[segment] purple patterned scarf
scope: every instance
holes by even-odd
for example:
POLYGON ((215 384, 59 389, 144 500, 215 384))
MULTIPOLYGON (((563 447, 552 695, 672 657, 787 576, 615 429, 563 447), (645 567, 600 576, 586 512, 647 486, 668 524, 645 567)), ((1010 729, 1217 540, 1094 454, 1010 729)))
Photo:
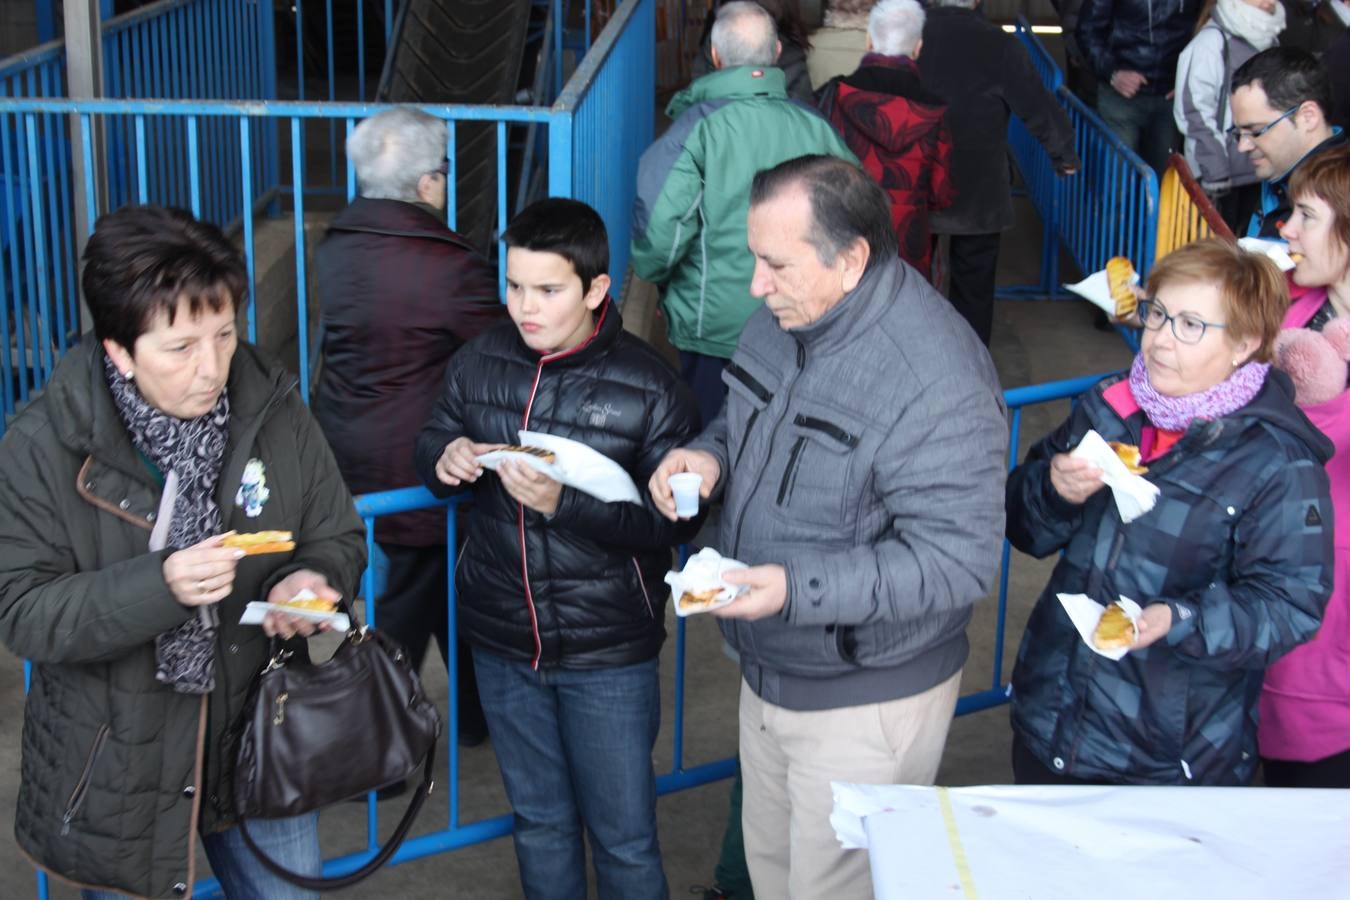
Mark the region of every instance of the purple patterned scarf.
POLYGON ((1165 396, 1157 392, 1149 382, 1143 354, 1139 353, 1135 358, 1130 371, 1129 382, 1133 396, 1152 424, 1161 430, 1184 432, 1194 419, 1211 420, 1234 413, 1252 401, 1263 386, 1270 366, 1264 363, 1248 363, 1239 367, 1225 380, 1207 390, 1178 397, 1165 396))

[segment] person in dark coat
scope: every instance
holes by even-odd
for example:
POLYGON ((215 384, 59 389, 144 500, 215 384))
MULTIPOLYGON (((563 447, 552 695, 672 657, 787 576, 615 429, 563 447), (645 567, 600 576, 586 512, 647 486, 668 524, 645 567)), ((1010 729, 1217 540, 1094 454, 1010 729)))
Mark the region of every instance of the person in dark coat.
POLYGON ((1008 537, 1016 548, 1039 558, 1059 554, 1059 561, 1027 624, 1012 679, 1013 770, 1019 784, 1088 783, 1176 785, 1248 785, 1257 767, 1257 706, 1266 667, 1316 634, 1334 581, 1333 510, 1325 464, 1335 448, 1296 405, 1289 376, 1269 366, 1289 296, 1283 276, 1269 258, 1211 238, 1185 246, 1154 264, 1140 308, 1144 342, 1127 377, 1112 376, 1085 394, 1064 423, 1035 446, 1007 482, 1008 537), (1071 454, 1089 432, 1137 448, 1144 478, 1158 490, 1154 507, 1126 524, 1094 463, 1071 454), (1143 608, 1122 658, 1105 658, 1089 646, 1056 596, 1084 594, 1103 607, 1127 597, 1143 608))
POLYGON ((1096 102, 1097 111, 1115 134, 1161 176, 1172 150, 1180 146, 1172 115, 1174 87, 1179 56, 1193 36, 1202 4, 1199 0, 1084 0, 1080 8, 1076 34, 1080 49, 1099 81, 1096 102))
MULTIPOLYGON (((347 153, 356 170, 360 196, 335 218, 317 252, 316 266, 323 327, 323 362, 314 409, 350 490, 357 494, 405 487, 419 483, 412 461, 414 438, 427 417, 449 358, 466 342, 505 318, 493 269, 464 238, 446 226, 446 123, 419 110, 399 107, 363 120, 347 139, 347 153)), ((376 625, 409 650, 414 669, 421 668, 430 636, 435 636, 443 659, 448 659, 446 590, 447 566, 445 511, 438 508, 377 518, 376 539, 389 561, 387 587, 376 603, 376 625)), ((459 740, 466 745, 480 744, 486 734, 466 647, 458 654, 459 740)))
POLYGON ((507 248, 507 303, 511 320, 479 336, 451 359, 438 400, 416 443, 417 471, 438 497, 471 490, 476 502, 475 528, 458 567, 463 632, 471 644, 484 708, 514 820, 514 842, 526 898, 585 897, 584 831, 591 844, 599 897, 661 899, 669 896, 657 838, 652 751, 660 723, 659 655, 665 636, 667 592, 661 584, 674 546, 696 534, 702 517, 669 523, 646 497, 608 503, 518 461, 502 461, 486 475, 480 456, 518 442, 521 429, 579 442, 616 462, 636 484, 644 484, 666 452, 693 437, 699 418, 692 392, 652 347, 624 330, 617 306, 608 295, 609 242, 600 214, 580 201, 552 197, 524 209, 502 234, 507 248))
MULTIPOLYGON (((219 229, 180 211, 140 205, 101 216, 85 251, 82 284, 94 330, 62 358, 41 394, 19 413, 0 442, 0 642, 34 665, 24 713, 20 785, 14 809, 17 845, 39 867, 82 889, 82 898, 183 897, 199 875, 196 834, 227 897, 317 898, 263 869, 244 844, 231 800, 232 746, 228 732, 245 709, 251 681, 269 660, 271 636, 302 655, 314 622, 272 613, 259 626, 239 624, 250 600, 285 601, 307 588, 324 599, 353 598, 365 560, 364 529, 322 434, 298 394, 295 377, 238 338, 237 313, 248 297, 245 261, 219 229), (292 531, 293 550, 251 557, 222 543, 226 532, 292 531)), ((270 857, 291 870, 316 877, 322 867, 316 813, 249 823, 249 833, 270 857)))
POLYGON ((887 191, 901 258, 931 280, 932 241, 929 221, 931 213, 952 204, 952 191, 949 178, 951 139, 944 120, 945 103, 922 86, 916 61, 922 46, 924 10, 915 0, 882 0, 870 11, 866 54, 853 74, 832 79, 821 88, 819 106, 867 171, 887 191))
POLYGON ((1001 232, 1014 224, 1006 134, 1009 114, 1016 114, 1046 149, 1060 175, 1072 174, 1079 168, 1071 122, 1044 85, 1019 41, 988 20, 976 9, 979 0, 941 0, 928 10, 923 36, 923 50, 918 61, 923 84, 947 102, 946 121, 952 136, 951 183, 956 196, 951 206, 932 215, 931 224, 934 234, 951 235, 949 255, 950 287, 947 296, 987 345, 991 337, 995 278, 1001 232))

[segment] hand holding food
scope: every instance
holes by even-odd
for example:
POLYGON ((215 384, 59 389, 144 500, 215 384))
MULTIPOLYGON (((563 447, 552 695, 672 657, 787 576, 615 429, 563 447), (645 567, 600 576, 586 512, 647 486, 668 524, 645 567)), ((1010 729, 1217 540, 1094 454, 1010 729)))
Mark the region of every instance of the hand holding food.
MULTIPOLYGON (((312 570, 303 569, 291 573, 273 586, 265 600, 270 604, 283 606, 294 601, 302 592, 307 592, 317 599, 329 602, 335 608, 342 595, 329 586, 325 576, 312 570)), ((287 639, 297 636, 307 637, 318 631, 328 631, 328 625, 302 616, 294 616, 272 610, 263 618, 262 627, 266 636, 287 639)))
POLYGON ((242 550, 245 555, 255 555, 293 551, 296 545, 291 531, 270 530, 248 533, 229 533, 222 538, 223 546, 242 550))
POLYGON ((475 482, 483 474, 483 468, 477 458, 498 448, 502 445, 477 443, 466 437, 460 437, 446 445, 435 467, 435 475, 442 483, 452 486, 475 482))
POLYGON ((1090 461, 1078 458, 1066 453, 1053 456, 1050 463, 1050 476, 1052 487, 1064 500, 1076 505, 1084 503, 1094 494, 1105 486, 1102 480, 1102 470, 1090 461))
POLYGON ((561 498, 562 484, 558 481, 522 462, 505 459, 497 468, 497 473, 508 494, 520 504, 545 516, 551 516, 555 514, 561 498))
POLYGON ((180 604, 191 607, 213 604, 225 599, 231 592, 238 562, 245 554, 244 550, 226 545, 227 536, 216 535, 190 547, 176 551, 167 557, 162 566, 164 581, 180 604))
POLYGON ((1117 319, 1125 319, 1133 316, 1137 308, 1137 297, 1133 288, 1135 271, 1131 262, 1127 257, 1117 256, 1107 261, 1106 268, 1109 288, 1112 300, 1115 304, 1115 315, 1117 319))

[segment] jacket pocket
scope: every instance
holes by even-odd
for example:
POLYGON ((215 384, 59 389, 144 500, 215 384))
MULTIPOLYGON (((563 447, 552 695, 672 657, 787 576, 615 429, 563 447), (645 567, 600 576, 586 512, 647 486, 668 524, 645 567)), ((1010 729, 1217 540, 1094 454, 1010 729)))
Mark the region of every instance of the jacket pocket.
POLYGON ((763 410, 772 402, 774 395, 772 391, 742 367, 730 361, 723 370, 723 380, 730 390, 727 400, 728 435, 739 435, 739 445, 729 448, 732 470, 738 466, 753 429, 763 410))
POLYGON ((861 429, 855 424, 836 418, 826 418, 798 412, 791 418, 790 447, 776 494, 776 503, 780 509, 791 512, 794 517, 813 522, 835 525, 842 523, 846 506, 851 502, 849 488, 853 452, 861 441, 861 429))
POLYGON ((86 799, 94 769, 110 732, 110 725, 104 722, 98 730, 80 776, 67 802, 66 808, 62 816, 61 836, 67 835, 70 831, 71 823, 82 807, 86 799))

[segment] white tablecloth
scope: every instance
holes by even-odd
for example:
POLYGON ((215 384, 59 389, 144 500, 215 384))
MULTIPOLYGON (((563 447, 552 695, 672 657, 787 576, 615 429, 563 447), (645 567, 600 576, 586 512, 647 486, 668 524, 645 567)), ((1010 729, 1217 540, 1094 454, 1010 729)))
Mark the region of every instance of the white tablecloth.
POLYGON ((878 900, 927 900, 933 898, 1048 900, 1165 900, 1170 897, 1275 900, 1350 898, 1350 791, 1245 788, 1079 787, 991 786, 947 789, 926 787, 835 784, 833 823, 844 847, 867 847, 878 900))

